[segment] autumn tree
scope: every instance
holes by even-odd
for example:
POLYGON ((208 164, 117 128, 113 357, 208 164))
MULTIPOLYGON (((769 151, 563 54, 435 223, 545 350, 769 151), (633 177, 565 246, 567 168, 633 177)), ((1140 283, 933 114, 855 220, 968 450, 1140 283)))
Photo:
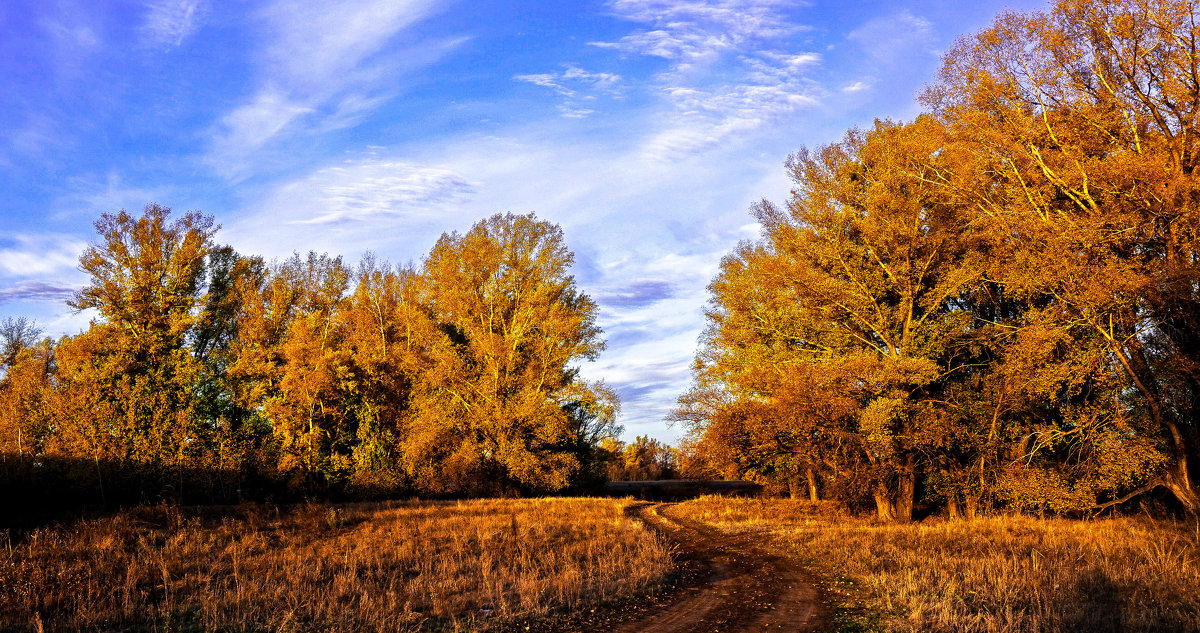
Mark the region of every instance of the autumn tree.
POLYGON ((1058 339, 1074 351, 1039 372, 1094 391, 1098 385, 1110 388, 1107 404, 1079 414, 1080 423, 1067 423, 1042 434, 1047 441, 1094 432, 1086 447, 1108 445, 1132 476, 1124 483, 1127 488, 1154 470, 1149 485, 1162 484, 1192 513, 1200 509, 1200 490, 1196 487, 1200 388, 1200 277, 1197 259, 1197 111, 1200 107, 1200 74, 1196 73, 1200 36, 1195 3, 1175 0, 1059 0, 1049 12, 1001 14, 990 28, 959 41, 947 55, 938 81, 926 92, 925 101, 995 178, 991 187, 970 189, 946 178, 942 184, 968 198, 1010 244, 1005 266, 995 272, 1008 291, 1042 306, 1027 339, 1058 339), (1153 443, 1165 447, 1165 461, 1151 458, 1153 443), (1083 349, 1092 357, 1078 363, 1083 349))
POLYGON ((7 317, 0 324, 0 414, 0 459, 7 459, 9 455, 21 459, 35 457, 42 452, 42 444, 51 427, 48 402, 54 370, 54 344, 50 340, 38 341, 42 329, 29 319, 7 317))
POLYGON ((83 398, 94 401, 98 415, 85 415, 80 422, 101 424, 89 434, 96 440, 112 445, 113 457, 125 463, 141 463, 158 466, 178 464, 195 431, 192 426, 192 389, 198 365, 186 342, 201 298, 202 273, 215 228, 212 218, 193 211, 171 221, 169 208, 149 204, 139 218, 122 211, 102 215, 95 225, 99 238, 81 255, 80 268, 89 275, 89 281, 68 304, 76 310, 95 309, 98 316, 89 331, 65 343, 59 355, 59 365, 70 385, 65 388, 87 391, 83 398))
POLYGON ((608 479, 608 467, 615 458, 614 453, 606 448, 618 443, 623 427, 617 423, 621 406, 619 395, 602 381, 588 381, 576 378, 557 397, 568 418, 574 435, 569 450, 580 464, 573 483, 584 489, 590 488, 608 479))
POLYGON ((569 409, 570 402, 579 402, 577 372, 570 363, 594 357, 604 346, 595 322, 596 304, 577 289, 569 270, 573 260, 558 226, 529 215, 495 215, 476 224, 466 234, 444 233, 425 260, 421 273, 424 284, 422 303, 434 328, 433 338, 426 343, 430 362, 413 394, 413 410, 404 439, 405 468, 427 489, 514 485, 554 491, 568 485, 581 466, 572 448, 578 440, 579 420, 569 409))
POLYGON ((241 255, 227 245, 211 248, 205 263, 203 294, 196 321, 189 333, 189 346, 198 367, 192 393, 192 424, 196 434, 190 457, 190 467, 210 470, 213 484, 240 489, 243 480, 252 475, 272 471, 274 464, 270 428, 260 413, 260 403, 243 398, 245 383, 237 380, 231 370, 237 360, 238 343, 242 322, 246 314, 246 302, 252 294, 243 291, 260 285, 268 272, 261 258, 241 255))
POLYGON ((982 268, 969 216, 960 206, 945 201, 927 178, 939 168, 942 131, 936 121, 921 119, 907 126, 880 122, 871 131, 851 131, 843 142, 794 155, 787 164, 797 188, 785 210, 764 201, 754 211, 763 231, 760 242, 743 244, 722 263, 722 272, 712 284, 711 329, 698 367, 704 381, 724 383, 733 397, 702 421, 702 431, 739 452, 743 462, 793 475, 832 465, 835 476, 857 475, 871 491, 881 519, 909 519, 923 456, 935 448, 945 405, 941 395, 949 378, 962 368, 955 356, 956 339, 972 325, 972 315, 957 308, 956 301, 981 281, 982 268))
POLYGON ((151 204, 138 217, 123 211, 102 215, 95 225, 99 236, 80 258, 89 281, 68 303, 75 309, 96 311, 88 330, 56 341, 36 341, 40 331, 24 318, 0 322, 0 474, 73 487, 73 498, 84 503, 176 498, 236 499, 248 495, 329 493, 392 494, 404 490, 448 494, 554 490, 597 483, 605 475, 605 442, 618 442, 619 397, 601 381, 581 380, 575 362, 593 358, 603 347, 594 303, 577 289, 569 271, 573 259, 559 227, 531 216, 499 215, 477 223, 469 232, 444 234, 419 268, 384 264, 368 253, 354 270, 339 257, 312 253, 272 263, 214 244, 214 220, 197 212, 173 218, 168 208, 151 204))
MULTIPOLYGON (((55 345, 49 338, 37 343, 25 337, 18 340, 21 344, 5 363, 3 376, 0 380, 0 460, 14 457, 19 460, 34 459, 44 454, 45 443, 55 424, 51 403, 54 375, 56 370, 55 345)), ((20 332, 34 332, 37 328, 22 327, 20 332)))
POLYGON ((368 255, 359 266, 355 290, 348 299, 339 319, 344 345, 349 352, 347 384, 353 386, 345 394, 346 438, 352 446, 349 452, 356 483, 362 486, 395 487, 408 482, 403 466, 403 450, 407 423, 412 411, 412 399, 415 386, 429 367, 426 345, 435 338, 435 327, 420 302, 423 284, 417 272, 408 267, 391 267, 368 255))
POLYGON ((348 374, 349 349, 343 346, 343 332, 338 321, 351 281, 351 272, 341 258, 309 253, 305 258, 297 255, 275 265, 263 276, 251 275, 241 279, 241 313, 229 377, 241 406, 257 411, 260 422, 268 425, 278 451, 278 469, 295 475, 298 482, 333 481, 343 476, 351 468, 343 434, 343 392, 348 374))
POLYGON ((616 481, 647 481, 676 478, 678 470, 677 454, 672 447, 649 436, 637 436, 632 442, 626 443, 620 442, 611 448, 614 455, 608 466, 609 479, 616 481))
POLYGON ((14 365, 20 352, 36 345, 43 331, 33 321, 23 317, 6 317, 0 324, 0 368, 8 368, 14 365))

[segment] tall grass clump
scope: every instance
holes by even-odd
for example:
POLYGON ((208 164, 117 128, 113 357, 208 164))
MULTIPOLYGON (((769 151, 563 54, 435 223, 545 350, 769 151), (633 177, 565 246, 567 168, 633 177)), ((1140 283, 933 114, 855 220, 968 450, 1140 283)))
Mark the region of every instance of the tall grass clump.
POLYGON ((679 505, 679 513, 726 530, 763 530, 777 547, 821 572, 849 601, 863 601, 879 615, 876 628, 886 631, 916 631, 1002 633, 1131 631, 1135 632, 1200 631, 1200 528, 1192 522, 1133 517, 1086 520, 1042 519, 1025 516, 999 516, 967 521, 930 520, 907 525, 886 525, 837 513, 829 507, 788 500, 705 498, 679 505))
POLYGON ((40 529, 7 538, 0 555, 0 630, 60 631, 128 629, 226 631, 348 630, 360 631, 475 630, 511 620, 618 599, 655 585, 671 566, 665 543, 625 513, 622 501, 562 498, 301 506, 290 509, 247 506, 226 511, 153 508, 127 511, 111 517, 40 529))

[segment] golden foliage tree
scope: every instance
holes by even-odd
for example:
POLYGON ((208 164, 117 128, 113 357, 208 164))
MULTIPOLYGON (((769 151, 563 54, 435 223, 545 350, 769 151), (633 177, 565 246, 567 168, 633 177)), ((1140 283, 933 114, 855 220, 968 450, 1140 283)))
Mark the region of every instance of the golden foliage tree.
POLYGON ((733 387, 734 401, 720 406, 703 428, 723 445, 739 446, 742 457, 764 452, 789 458, 773 464, 794 476, 802 469, 811 482, 812 471, 840 459, 821 445, 855 443, 856 451, 834 468, 836 475, 846 475, 850 465, 861 466, 881 518, 906 520, 911 516, 920 456, 929 450, 941 414, 940 383, 954 372, 952 346, 972 316, 956 308, 955 300, 979 283, 983 271, 968 217, 958 205, 943 203, 927 176, 938 167, 941 127, 928 118, 907 126, 879 122, 870 132, 851 131, 843 142, 793 156, 788 163, 796 188, 786 210, 764 202, 754 212, 764 231, 759 243, 745 244, 723 262, 721 275, 713 282, 712 326, 700 370, 733 387))
POLYGON ((44 453, 46 441, 54 424, 51 401, 55 366, 55 344, 47 338, 39 343, 25 338, 20 345, 12 345, 3 365, 4 376, 0 380, 0 460, 12 456, 21 461, 31 460, 44 453))
POLYGON ((77 478, 75 492, 89 499, 113 489, 113 501, 183 498, 185 483, 224 499, 245 494, 386 493, 408 490, 446 494, 558 489, 595 482, 603 476, 601 442, 616 438, 619 398, 607 385, 580 380, 573 362, 595 356, 603 347, 592 301, 578 290, 568 270, 573 260, 559 227, 531 216, 499 215, 477 223, 467 234, 444 234, 419 270, 380 263, 369 253, 354 271, 339 258, 311 253, 271 264, 213 245, 214 221, 196 212, 172 219, 170 209, 150 204, 139 218, 122 211, 103 215, 95 224, 100 238, 80 258, 91 280, 69 303, 77 310, 94 309, 98 316, 84 333, 37 344, 38 331, 25 319, 0 323, 0 464, 15 463, 31 481, 51 472, 26 467, 50 459, 66 480, 77 478))
POLYGON ((958 41, 923 100, 934 112, 906 126, 881 125, 814 153, 803 152, 788 162, 798 185, 786 212, 765 203, 756 210, 764 237, 729 256, 712 288, 711 328, 697 362, 697 387, 682 398, 678 414, 707 442, 746 469, 764 463, 778 474, 799 457, 804 463, 870 480, 881 515, 904 517, 914 483, 968 517, 987 504, 1059 511, 1105 508, 1162 485, 1191 513, 1200 509, 1196 459, 1200 444, 1200 269, 1197 262, 1196 110, 1200 106, 1196 6, 1174 0, 1059 0, 1049 12, 1001 14, 990 28, 958 41))
POLYGON ((160 466, 178 464, 195 433, 191 413, 193 380, 198 367, 186 341, 201 298, 201 284, 204 262, 215 229, 212 218, 194 211, 170 221, 170 209, 149 204, 139 218, 124 212, 102 215, 95 225, 100 238, 81 255, 80 268, 89 275, 89 283, 68 303, 77 310, 95 309, 99 316, 88 332, 64 343, 59 354, 59 366, 71 389, 83 388, 104 403, 101 415, 85 415, 85 421, 102 425, 90 434, 97 442, 103 436, 122 461, 160 466))
MULTIPOLYGON (((1050 364, 1041 371, 1078 383, 1109 383, 1114 392, 1133 391, 1135 398, 1119 398, 1058 430, 1059 435, 1091 429, 1163 445, 1169 458, 1159 479, 1188 510, 1200 511, 1200 495, 1196 487, 1197 414, 1200 397, 1200 277, 1197 258, 1198 200, 1200 187, 1196 174, 1197 109, 1200 105, 1200 75, 1196 73, 1200 36, 1195 3, 1173 0, 1059 0, 1049 12, 1002 14, 990 28, 962 40, 947 54, 940 77, 924 98, 953 130, 957 143, 971 151, 994 177, 991 187, 971 189, 947 178, 943 184, 973 202, 996 233, 1007 236, 1006 262, 994 272, 1010 292, 1040 306, 1031 340, 1058 336, 1075 351, 1090 350, 1094 356, 1082 363, 1075 352, 1074 371, 1063 373, 1061 364, 1050 364)), ((1137 462, 1143 470, 1157 463, 1148 457, 1137 462)))
POLYGON ((357 483, 366 486, 394 487, 403 480, 403 442, 411 409, 414 388, 429 367, 427 345, 434 337, 434 326, 420 302, 422 281, 417 273, 408 267, 394 268, 377 262, 369 255, 358 268, 356 288, 348 300, 340 320, 344 333, 343 344, 348 351, 351 388, 346 394, 346 411, 351 417, 351 424, 345 433, 353 448, 349 453, 357 483))
POLYGON ((564 488, 581 466, 571 451, 576 439, 577 421, 564 409, 577 387, 571 362, 595 356, 603 347, 595 321, 596 304, 578 290, 568 270, 573 260, 559 227, 529 215, 495 215, 474 225, 466 234, 443 234, 423 264, 423 304, 434 327, 427 349, 429 365, 414 393, 413 410, 403 443, 406 467, 427 487, 507 483, 549 490, 564 488))

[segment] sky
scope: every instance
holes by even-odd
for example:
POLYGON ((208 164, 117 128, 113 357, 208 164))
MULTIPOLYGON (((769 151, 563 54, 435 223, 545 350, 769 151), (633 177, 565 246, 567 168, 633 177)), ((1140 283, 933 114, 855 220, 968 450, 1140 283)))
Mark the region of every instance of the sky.
POLYGON ((786 201, 791 187, 782 164, 794 150, 838 141, 850 127, 871 125, 876 118, 910 121, 922 111, 915 97, 936 74, 941 54, 957 37, 980 30, 1000 11, 1042 9, 1042 2, 975 0, 889 2, 749 0, 471 0, 5 0, 0 3, 0 266, 0 316, 30 317, 52 337, 78 333, 95 315, 71 312, 64 301, 88 279, 76 266, 100 214, 124 208, 136 214, 148 203, 211 214, 222 227, 215 240, 268 260, 311 251, 343 255, 352 265, 367 251, 396 264, 419 263, 442 232, 463 231, 496 212, 532 213, 560 225, 576 258, 573 270, 578 287, 597 301, 608 350, 581 370, 588 379, 602 379, 621 394, 626 439, 645 434, 673 444, 685 431, 664 421, 676 398, 687 389, 711 280, 727 252, 759 230, 747 210, 756 200, 786 201))

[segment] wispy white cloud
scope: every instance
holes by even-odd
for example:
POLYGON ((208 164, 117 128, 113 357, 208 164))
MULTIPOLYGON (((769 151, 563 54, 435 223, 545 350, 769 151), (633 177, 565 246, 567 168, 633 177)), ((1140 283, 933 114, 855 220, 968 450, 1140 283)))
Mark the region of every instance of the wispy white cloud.
POLYGON ((477 183, 466 177, 455 167, 373 155, 328 165, 272 187, 248 205, 247 212, 228 224, 221 234, 222 239, 247 252, 273 257, 285 256, 296 250, 313 250, 341 254, 353 258, 369 250, 396 257, 401 261, 416 258, 427 250, 441 232, 454 228, 466 218, 479 218, 486 208, 476 199, 477 183))
POLYGON ((54 275, 75 269, 79 261, 79 257, 87 246, 85 242, 74 236, 51 234, 0 234, 0 244, 8 243, 6 247, 0 247, 0 272, 9 277, 24 278, 54 275))
POLYGON ((256 60, 260 82, 253 96, 222 117, 212 133, 214 139, 207 161, 228 178, 241 179, 257 167, 254 154, 279 139, 300 134, 316 134, 355 125, 365 112, 375 109, 395 95, 398 90, 396 80, 406 70, 432 63, 461 43, 462 38, 435 42, 419 41, 417 36, 407 49, 395 40, 443 5, 433 0, 350 0, 332 3, 310 2, 306 0, 277 0, 260 13, 265 30, 260 51, 248 55, 256 60), (381 54, 390 47, 401 49, 393 55, 381 54))
POLYGON ((661 57, 687 63, 714 58, 725 52, 742 50, 748 42, 772 40, 806 28, 784 18, 781 10, 796 6, 795 2, 775 0, 718 0, 713 2, 690 0, 616 0, 610 4, 614 12, 623 19, 650 24, 653 28, 636 31, 615 42, 595 42, 594 45, 661 57))
POLYGON ((275 38, 268 48, 271 67, 295 88, 321 91, 331 82, 340 83, 368 58, 378 53, 385 44, 403 30, 431 14, 439 4, 432 0, 348 0, 337 2, 312 2, 308 0, 278 0, 263 13, 273 32, 275 38))
POLYGON ((870 83, 863 81, 856 81, 844 86, 841 90, 845 93, 853 93, 867 90, 871 87, 870 83))
POLYGON ((163 45, 180 46, 186 38, 196 31, 208 7, 203 0, 150 0, 146 6, 147 12, 143 29, 152 40, 163 45))
POLYGON ((562 72, 517 75, 513 79, 551 89, 564 99, 558 108, 566 118, 580 118, 594 112, 593 108, 582 104, 595 101, 597 94, 618 95, 617 87, 622 78, 618 74, 599 72, 590 72, 574 65, 567 65, 562 72))
POLYGON ((299 181, 288 184, 275 194, 277 200, 309 201, 305 207, 316 211, 315 216, 294 218, 293 222, 305 224, 323 224, 370 219, 382 216, 403 214, 407 217, 435 215, 447 205, 461 203, 474 192, 472 185, 459 174, 444 168, 423 166, 392 160, 367 159, 321 169, 299 181))
POLYGON ((300 116, 313 112, 313 108, 291 101, 287 94, 275 87, 266 87, 249 102, 238 107, 224 117, 221 122, 222 130, 214 141, 214 155, 224 159, 228 164, 235 163, 238 158, 260 148, 300 116))
POLYGON ((771 85, 763 83, 726 85, 716 89, 674 88, 667 94, 675 108, 666 127, 644 141, 643 149, 648 157, 664 161, 680 155, 694 154, 718 146, 730 138, 755 132, 774 119, 787 115, 801 108, 815 106, 819 103, 814 88, 806 89, 806 81, 799 80, 771 85))
POLYGON ((41 27, 51 38, 55 46, 55 53, 61 56, 65 54, 72 55, 83 53, 98 48, 102 42, 101 38, 92 24, 88 23, 86 19, 86 13, 76 12, 64 12, 53 18, 46 18, 41 21, 41 27))
MULTIPOLYGON (((6 134, 6 143, 11 153, 28 159, 45 160, 52 157, 52 148, 59 143, 61 139, 59 131, 52 118, 47 113, 29 113, 23 123, 15 129, 8 130, 6 134)), ((5 161, 12 162, 12 158, 5 161)))
POLYGON ((567 65, 563 71, 554 73, 528 74, 514 76, 516 80, 550 88, 564 96, 575 96, 581 88, 578 86, 584 86, 588 89, 611 92, 616 84, 621 80, 620 76, 612 73, 590 72, 573 65, 567 65))
POLYGON ((773 0, 752 0, 703 2, 690 0, 616 0, 609 6, 618 17, 647 26, 612 42, 590 42, 593 46, 668 60, 668 67, 653 80, 664 106, 657 114, 656 131, 647 136, 643 148, 647 156, 664 161, 713 148, 735 135, 755 131, 775 119, 818 104, 822 89, 807 75, 823 61, 819 53, 797 50, 789 37, 806 29, 787 13, 797 4, 773 0))
MULTIPOLYGON (((146 204, 155 202, 167 205, 185 202, 178 199, 178 188, 159 183, 149 186, 142 186, 126 182, 119 171, 114 169, 103 175, 80 175, 66 180, 64 190, 50 203, 48 219, 58 222, 93 221, 99 214, 124 209, 133 213, 140 212, 146 204)), ((4 238, 4 234, 0 232, 0 243, 4 238)))

